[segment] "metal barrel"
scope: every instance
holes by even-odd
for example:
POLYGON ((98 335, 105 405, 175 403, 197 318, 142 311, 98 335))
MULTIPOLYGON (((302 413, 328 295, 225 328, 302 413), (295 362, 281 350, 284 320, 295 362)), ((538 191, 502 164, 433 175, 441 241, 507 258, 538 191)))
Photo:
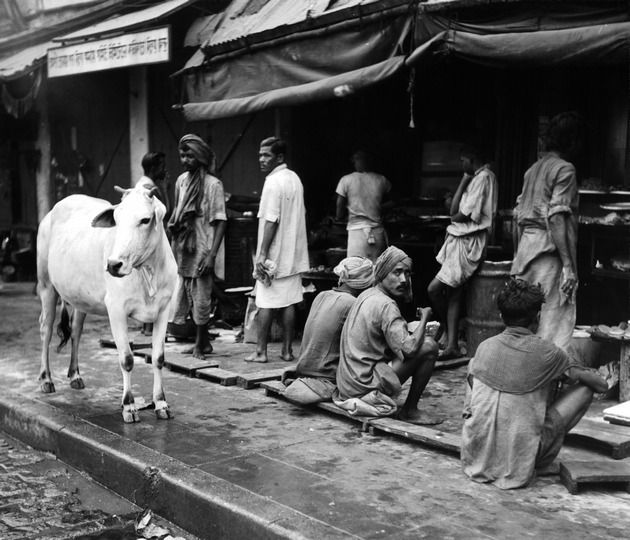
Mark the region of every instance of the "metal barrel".
POLYGON ((477 348, 482 341, 499 333, 505 328, 496 303, 498 294, 505 284, 509 280, 512 261, 483 261, 478 270, 468 283, 466 300, 467 312, 466 322, 467 342, 467 351, 469 356, 474 356, 477 348))

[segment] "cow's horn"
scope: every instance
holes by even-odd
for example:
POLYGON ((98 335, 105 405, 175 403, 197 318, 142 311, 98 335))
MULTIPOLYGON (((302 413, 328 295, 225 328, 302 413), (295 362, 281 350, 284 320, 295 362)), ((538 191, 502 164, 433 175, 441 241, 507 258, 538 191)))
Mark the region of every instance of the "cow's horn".
POLYGON ((152 187, 149 192, 148 194, 150 198, 152 198, 156 195, 159 195, 159 188, 157 187, 152 187))
POLYGON ((120 193, 125 194, 133 190, 131 189, 126 189, 121 187, 117 185, 115 185, 114 188, 115 191, 120 193))

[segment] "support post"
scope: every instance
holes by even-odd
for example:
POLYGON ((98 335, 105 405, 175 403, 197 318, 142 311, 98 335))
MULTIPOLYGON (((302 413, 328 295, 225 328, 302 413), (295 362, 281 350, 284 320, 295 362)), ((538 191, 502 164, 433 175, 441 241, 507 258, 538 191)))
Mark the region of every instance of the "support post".
POLYGON ((130 186, 133 187, 142 174, 141 162, 142 158, 149 150, 148 113, 148 96, 147 73, 146 65, 138 67, 131 68, 129 72, 129 130, 130 152, 130 186))
POLYGON ((48 96, 48 82, 45 78, 40 88, 37 103, 38 120, 37 145, 39 152, 39 162, 36 174, 36 186, 37 208, 38 222, 39 224, 52 207, 51 166, 51 141, 48 96))

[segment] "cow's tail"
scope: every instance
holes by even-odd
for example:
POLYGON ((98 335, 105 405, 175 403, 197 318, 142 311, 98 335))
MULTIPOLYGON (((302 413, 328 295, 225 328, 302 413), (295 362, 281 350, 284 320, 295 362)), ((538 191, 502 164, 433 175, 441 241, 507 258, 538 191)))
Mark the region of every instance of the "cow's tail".
POLYGON ((71 319, 65 302, 62 302, 62 306, 61 317, 59 324, 57 326, 57 334, 61 340, 57 348, 57 352, 59 353, 67 343, 71 336, 71 319))

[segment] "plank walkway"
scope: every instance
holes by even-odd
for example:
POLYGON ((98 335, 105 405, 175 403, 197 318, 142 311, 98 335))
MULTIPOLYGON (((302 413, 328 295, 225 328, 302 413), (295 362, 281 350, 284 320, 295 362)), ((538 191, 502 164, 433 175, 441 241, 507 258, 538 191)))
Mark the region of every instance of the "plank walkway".
POLYGON ((623 489, 630 492, 630 463, 622 462, 588 461, 563 461, 560 465, 560 478, 562 482, 571 494, 577 494, 580 487, 591 484, 617 484, 619 488, 623 489))
POLYGON ((608 454, 614 459, 623 459, 630 456, 630 427, 611 424, 587 418, 583 418, 567 435, 567 441, 575 442, 591 448, 595 448, 608 454))

